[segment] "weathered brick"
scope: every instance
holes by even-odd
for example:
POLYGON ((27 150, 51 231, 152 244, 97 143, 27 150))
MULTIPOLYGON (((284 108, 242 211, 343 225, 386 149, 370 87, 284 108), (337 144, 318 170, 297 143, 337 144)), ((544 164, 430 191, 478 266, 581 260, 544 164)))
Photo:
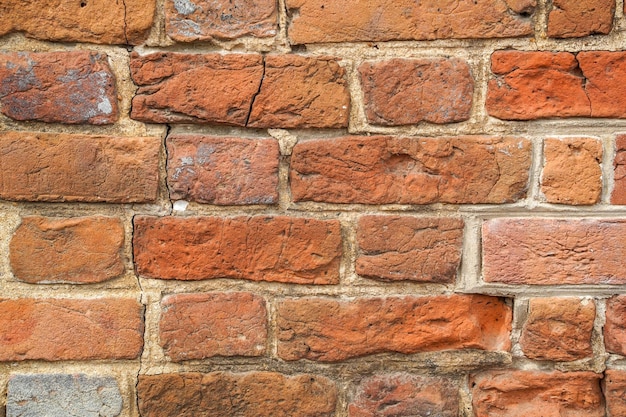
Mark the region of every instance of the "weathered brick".
POLYGON ((252 293, 235 293, 179 294, 165 297, 162 302, 162 312, 160 324, 160 342, 166 354, 174 361, 208 358, 214 356, 259 356, 265 353, 267 334, 267 313, 264 299, 252 293))
POLYGON ((543 285, 576 284, 626 284, 626 272, 621 261, 626 255, 626 222, 621 220, 570 220, 548 219, 494 219, 483 223, 483 275, 485 281, 512 284, 543 285))
POLYGON ((626 372, 618 370, 607 370, 605 373, 605 377, 603 381, 603 391, 605 396, 607 407, 607 417, 618 417, 626 415, 626 372))
POLYGON ((289 416, 310 417, 329 417, 334 415, 337 398, 337 390, 333 382, 324 377, 307 374, 289 376, 268 372, 252 372, 244 374, 221 372, 213 372, 208 374, 192 373, 149 375, 140 376, 137 388, 139 400, 139 410, 141 415, 155 417, 186 417, 197 416, 214 417, 229 416, 252 417, 285 417, 289 416))
POLYGON ((582 37, 594 34, 607 34, 611 31, 615 9, 615 0, 553 0, 548 19, 548 36, 558 38, 563 38, 582 37))
POLYGON ((626 205, 626 135, 618 135, 616 139, 615 146, 616 150, 614 162, 614 187, 611 196, 611 203, 618 205, 626 205))
POLYGON ((622 296, 615 296, 607 300, 606 309, 606 322, 604 328, 604 337, 606 350, 609 352, 626 356, 626 296, 620 295, 622 296))
POLYGON ((472 391, 474 413, 476 417, 560 416, 575 417, 604 417, 604 403, 599 381, 603 375, 587 372, 549 372, 503 370, 485 372, 469 378, 472 391))
POLYGON ((190 135, 175 135, 167 137, 168 165, 168 186, 171 198, 221 205, 266 204, 275 204, 278 199, 278 177, 279 149, 277 141, 273 139, 253 139, 231 138, 190 135))
POLYGON ((96 216, 66 219, 58 219, 35 216, 24 218, 12 237, 10 244, 10 263, 14 276, 19 280, 31 283, 41 283, 62 282, 87 284, 101 282, 120 276, 125 271, 121 253, 124 241, 124 229, 120 219, 96 216))
POLYGON ((265 58, 255 54, 184 54, 164 52, 141 56, 135 53, 131 55, 131 70, 134 81, 140 86, 134 99, 131 117, 140 121, 158 123, 209 123, 262 128, 287 128, 342 127, 347 126, 349 110, 349 95, 344 71, 333 58, 319 57, 311 58, 293 55, 272 55, 265 58))
POLYGON ((461 219, 445 218, 419 218, 404 216, 364 216, 359 219, 357 227, 357 239, 360 252, 356 260, 356 272, 364 277, 387 280, 409 280, 413 281, 449 283, 454 281, 459 268, 464 224, 461 219))
POLYGON ((49 361, 73 360, 114 359, 134 359, 140 355, 143 347, 143 306, 133 299, 101 298, 94 299, 0 299, 0 327, 3 331, 0 335, 0 361, 44 360, 49 361))
POLYGON ((277 308, 278 356, 289 361, 303 359, 331 362, 380 353, 395 353, 410 354, 429 351, 460 349, 505 350, 510 348, 511 309, 500 298, 472 295, 454 295, 446 296, 362 298, 346 301, 318 298, 289 299, 279 303, 277 308))
POLYGON ((2 17, 0 21, 0 36, 13 32, 24 32, 26 36, 43 40, 71 42, 89 42, 103 44, 127 44, 136 45, 142 43, 147 37, 153 21, 156 7, 156 0, 127 0, 114 2, 91 0, 74 1, 40 0, 35 2, 27 0, 3 0, 0 10, 2 17))
POLYGON ((259 128, 339 128, 348 126, 350 98, 345 77, 345 70, 337 64, 337 60, 331 57, 318 57, 312 58, 293 55, 270 55, 265 58, 265 71, 262 84, 251 110, 248 126, 259 128))
POLYGON ((382 0, 361 0, 353 1, 348 5, 342 0, 286 0, 286 6, 291 16, 288 33, 291 43, 298 44, 326 42, 413 40, 447 39, 452 38, 494 38, 523 36, 532 34, 532 24, 529 15, 533 14, 536 4, 536 0, 477 0, 469 2, 443 2, 436 0, 429 0, 417 2, 410 0, 397 0, 393 2, 382 0))
POLYGON ((506 120, 528 120, 555 117, 601 117, 626 118, 626 86, 622 81, 626 75, 626 53, 601 51, 581 52, 577 54, 566 52, 545 52, 497 51, 492 54, 492 68, 495 78, 489 81, 486 105, 489 115, 506 120))
POLYGON ((349 136, 340 138, 311 140, 298 143, 293 150, 291 164, 290 181, 293 199, 297 201, 313 201, 335 203, 389 204, 472 203, 502 203, 516 201, 526 194, 530 164, 530 141, 521 138, 481 137, 412 138, 376 136, 369 137, 349 136))
POLYGON ((207 41, 215 39, 233 39, 244 36, 269 37, 276 35, 277 31, 277 9, 275 0, 221 0, 217 1, 201 0, 167 0, 165 7, 165 25, 167 34, 178 42, 207 41))
POLYGON ((118 116, 117 96, 115 85, 115 78, 108 63, 106 55, 100 53, 85 51, 37 53, 24 52, 0 53, 0 108, 3 114, 15 120, 53 122, 72 124, 88 123, 98 125, 114 123, 118 116))
POLYGON ((458 384, 449 379, 434 377, 426 377, 404 373, 379 375, 365 379, 358 388, 356 397, 349 405, 348 411, 350 417, 387 417, 420 416, 459 417, 459 403, 458 384))
POLYGON ((342 247, 339 221, 277 216, 231 217, 230 218, 208 217, 192 217, 188 218, 172 217, 139 217, 135 219, 134 256, 137 272, 142 276, 165 279, 194 280, 224 278, 246 279, 256 281, 271 281, 304 284, 338 284, 342 247))
POLYGON ((122 203, 155 201, 158 189, 158 158, 160 139, 155 137, 113 137, 63 134, 59 133, 5 132, 0 134, 0 199, 26 201, 70 201, 122 203))
POLYGON ((581 205, 598 203, 600 198, 602 189, 602 174, 600 165, 602 160, 602 145, 600 141, 592 138, 578 138, 556 139, 549 138, 544 141, 544 164, 541 182, 541 190, 549 203, 581 205))
POLYGON ((254 54, 188 54, 161 52, 142 56, 132 52, 130 66, 133 80, 140 86, 133 100, 131 117, 140 121, 156 123, 213 123, 242 126, 246 124, 254 97, 260 87, 263 71, 262 56, 254 54))
POLYGON ((528 316, 522 330, 520 345, 524 353, 528 358, 540 360, 565 361, 571 361, 588 357, 592 355, 591 337, 595 318, 595 303, 590 300, 581 300, 577 298, 538 298, 530 300, 528 316))
POLYGON ((9 416, 44 416, 67 417, 81 416, 88 417, 118 417, 122 411, 123 402, 117 382, 113 377, 88 376, 84 374, 18 374, 11 377, 8 384, 7 397, 7 411, 9 416))
POLYGON ((370 123, 388 126, 415 124, 424 121, 440 124, 463 121, 469 119, 472 107, 473 81, 467 62, 454 58, 449 59, 422 59, 418 60, 394 59, 381 62, 365 62, 359 68, 364 97, 366 117, 370 123))

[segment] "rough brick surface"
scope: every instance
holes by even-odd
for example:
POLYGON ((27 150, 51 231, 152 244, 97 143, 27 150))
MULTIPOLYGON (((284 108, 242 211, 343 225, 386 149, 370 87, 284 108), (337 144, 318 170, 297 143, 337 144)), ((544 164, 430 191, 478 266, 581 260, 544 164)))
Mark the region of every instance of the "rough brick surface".
POLYGON ((135 53, 131 55, 131 70, 134 81, 140 86, 134 99, 131 117, 141 121, 159 123, 207 123, 264 128, 282 127, 286 128, 341 127, 347 126, 349 111, 349 97, 344 71, 333 58, 318 57, 312 58, 293 55, 270 55, 264 59, 258 54, 185 54, 164 52, 141 56, 135 53))
POLYGON ((167 163, 168 177, 168 186, 171 199, 193 200, 202 203, 222 205, 264 204, 275 204, 278 199, 278 177, 279 149, 277 141, 273 139, 254 139, 230 138, 190 135, 172 135, 167 138, 168 159, 167 163))
POLYGON ((375 136, 371 137, 350 136, 339 138, 313 140, 298 143, 293 149, 290 177, 292 195, 295 201, 315 201, 333 203, 392 204, 469 203, 501 203, 515 201, 526 194, 530 164, 530 142, 524 139, 493 137, 407 138, 375 136))
POLYGON ((612 0, 553 0, 551 9, 548 19, 548 36, 558 38, 564 38, 581 37, 593 34, 606 34, 611 31, 615 9, 615 2, 612 0))
POLYGON ((168 0, 165 4, 165 23, 167 34, 174 39, 181 42, 190 42, 198 40, 206 41, 216 39, 232 39, 244 36, 267 37, 274 36, 277 32, 277 3, 273 0, 221 0, 217 1, 201 0, 168 0))
POLYGON ((29 120, 73 124, 86 123, 100 125, 114 123, 118 116, 117 99, 114 76, 108 63, 106 55, 87 51, 73 51, 71 52, 29 53, 25 52, 0 54, 0 109, 3 114, 13 119, 22 121, 29 120))
POLYGON ((200 416, 213 417, 230 416, 253 417, 329 417, 334 415, 337 398, 337 390, 333 382, 323 377, 305 374, 290 376, 267 372, 253 372, 245 374, 238 374, 222 372, 215 372, 207 374, 193 373, 150 375, 140 376, 138 385, 139 409, 141 415, 155 417, 185 417, 200 416))
POLYGON ((37 299, 24 298, 12 300, 0 298, 0 328, 4 329, 0 337, 0 361, 44 360, 48 361, 71 360, 116 359, 134 359, 140 355, 143 345, 143 335, 142 306, 137 301, 130 299, 103 298, 97 299, 37 299))
POLYGON ((529 314, 523 327, 520 342, 521 347, 525 355, 529 358, 538 360, 571 361, 588 357, 592 355, 591 337, 595 318, 595 303, 590 300, 581 300, 577 298, 554 298, 540 298, 530 300, 529 309, 529 314))
POLYGON ((364 94, 366 117, 370 123, 388 126, 415 124, 424 121, 440 124, 463 121, 469 119, 472 106, 473 81, 468 64, 463 60, 453 58, 449 59, 427 59, 417 60, 395 59, 379 62, 367 62, 358 67, 364 94))
POLYGON ((265 353, 267 334, 267 313, 264 299, 251 293, 210 293, 208 294, 182 294, 165 297, 162 303, 162 312, 160 324, 160 341, 167 355, 174 361, 201 359, 214 356, 258 356, 265 353))
POLYGON ((611 196, 611 204, 626 205, 626 135, 618 135, 616 139, 615 146, 616 150, 614 162, 614 187, 611 196))
POLYGON ((357 239, 360 252, 356 260, 356 272, 360 275, 371 278, 387 280, 407 280, 423 282, 434 282, 449 283, 454 281, 460 261, 464 222, 460 219, 446 218, 419 218, 404 216, 364 216, 359 219, 357 227, 357 239))
POLYGON ((133 100, 131 117, 141 121, 157 123, 213 123, 242 126, 246 124, 253 99, 259 88, 263 74, 263 63, 260 55, 246 54, 188 54, 160 52, 142 56, 132 52, 130 65, 133 81, 140 86, 133 100))
POLYGON ((347 127, 349 114, 350 98, 345 77, 345 70, 339 66, 336 59, 329 57, 318 57, 312 58, 293 55, 269 55, 265 60, 265 71, 262 84, 251 110, 248 126, 260 128, 282 127, 287 128, 334 128, 347 127))
POLYGON ((484 222, 482 243, 483 249, 483 274, 485 281, 512 284, 547 285, 570 284, 626 284, 626 272, 623 267, 622 259, 626 256, 626 222, 619 220, 568 220, 546 219, 495 219, 484 222))
POLYGON ((398 417, 421 416, 458 417, 459 405, 458 384, 448 379, 432 377, 425 377, 403 373, 397 374, 379 375, 368 378, 362 382, 358 388, 356 397, 349 405, 349 417, 398 417))
POLYGON ((569 138, 567 139, 546 139, 544 143, 544 164, 541 183, 541 190, 549 203, 581 205, 598 203, 600 199, 602 188, 602 174, 600 165, 602 161, 602 145, 600 141, 592 138, 569 138))
POLYGON ((603 391, 605 396, 607 408, 607 417, 617 417, 626 415, 626 372, 618 370, 607 370, 605 373, 605 377, 603 383, 603 391))
POLYGON ((278 304, 277 313, 278 341, 278 356, 286 360, 306 359, 331 362, 380 353, 396 353, 409 354, 428 351, 459 349, 507 350, 511 347, 509 337, 511 322, 511 311, 499 297, 454 295, 446 296, 364 298, 348 301, 319 298, 289 299, 278 304), (433 326, 438 329, 434 333, 433 326))
POLYGON ((556 117, 601 117, 626 118, 626 85, 621 81, 626 75, 626 53, 601 51, 581 52, 575 55, 569 52, 543 52, 497 51, 492 54, 492 68, 495 78, 489 81, 486 105, 489 115, 506 120, 527 120, 556 117))
POLYGON ((156 200, 158 185, 158 159, 160 139, 152 137, 113 137, 44 133, 18 132, 0 132, 0 198, 8 200, 31 201, 74 201, 124 203, 131 202, 147 202, 156 200))
POLYGON ((73 417, 77 416, 92 417, 118 417, 122 410, 123 402, 118 385, 115 379, 111 377, 88 376, 84 374, 19 374, 11 377, 9 381, 7 395, 7 412, 9 416, 40 416, 73 417))
POLYGON ((19 280, 31 283, 43 283, 62 282, 87 284, 105 281, 121 275, 124 271, 124 265, 121 253, 124 241, 124 227, 119 219, 99 216, 65 219, 46 218, 37 216, 24 218, 12 237, 10 244, 10 262, 14 276, 19 280))
POLYGON ((468 2, 456 2, 433 0, 420 1, 404 0, 389 2, 382 0, 359 0, 351 2, 348 7, 345 2, 338 0, 286 0, 286 6, 292 18, 287 32, 292 43, 299 44, 325 42, 415 40, 460 38, 491 38, 524 36, 532 34, 532 22, 527 16, 534 12, 536 0, 479 0, 468 2))
POLYGON ((134 248, 134 257, 138 274, 153 278, 191 280, 222 278, 236 278, 257 281, 271 281, 304 284, 337 284, 339 276, 339 266, 342 252, 340 226, 339 221, 283 217, 256 216, 230 218, 208 217, 179 218, 169 217, 139 217, 135 219, 134 248))
POLYGON ((0 35, 15 32, 24 32, 27 36, 43 40, 73 42, 89 42, 103 44, 140 44, 146 39, 154 17, 156 6, 156 0, 128 0, 113 2, 94 0, 71 1, 41 0, 35 2, 27 0, 4 0, 0 8, 0 13, 3 17, 0 23, 0 35))
POLYGON ((626 356, 626 296, 615 296, 607 300, 606 309, 606 323, 604 327, 604 337, 606 350, 609 352, 626 356))
POLYGON ((541 372, 505 370, 481 373, 469 379, 472 390, 474 412, 476 417, 508 417, 541 416, 594 417, 605 417, 604 404, 599 381, 602 376, 591 372, 572 372, 568 373, 556 372, 547 373, 541 372))

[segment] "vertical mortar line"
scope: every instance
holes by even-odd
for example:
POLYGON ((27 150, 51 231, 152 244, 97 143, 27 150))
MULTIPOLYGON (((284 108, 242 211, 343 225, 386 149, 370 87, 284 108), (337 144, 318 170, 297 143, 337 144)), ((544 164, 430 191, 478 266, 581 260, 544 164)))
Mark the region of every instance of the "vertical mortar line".
POLYGON ((613 31, 620 27, 620 26, 617 21, 625 16, 623 12, 624 10, 624 5, 625 1, 623 0, 616 0, 616 9, 614 19, 613 31))
POLYGON ((342 249, 343 254, 340 269, 340 280, 339 285, 342 287, 352 287, 358 283, 359 278, 357 277, 355 265, 358 253, 357 232, 357 226, 358 218, 365 213, 353 212, 351 213, 346 213, 341 221, 342 249))
POLYGON ((335 412, 335 417, 348 417, 349 393, 352 384, 350 380, 345 380, 345 377, 340 379, 336 377, 333 379, 337 387, 337 402, 335 412))
POLYGON ((529 312, 529 307, 530 299, 526 297, 517 297, 513 299, 513 318, 511 336, 511 345, 512 343, 511 352, 512 356, 517 357, 524 357, 523 352, 519 343, 521 336, 523 327, 527 319, 529 312))
POLYGON ((277 314, 277 308, 278 304, 283 298, 278 298, 276 294, 275 294, 268 295, 264 297, 266 302, 267 316, 267 338, 266 345, 267 347, 266 356, 269 362, 282 360, 278 357, 278 337, 277 314))
MULTIPOLYGON (((474 102, 471 119, 476 125, 481 126, 479 129, 484 129, 484 126, 488 124, 489 117, 486 110, 487 87, 491 73, 490 68, 490 61, 493 50, 490 48, 486 48, 477 53, 476 61, 472 60, 470 64, 475 71, 474 92, 473 98, 474 102)), ((486 134, 487 132, 483 131, 482 133, 486 134)))
POLYGON ((278 176, 278 207, 280 211, 287 212, 293 204, 290 187, 289 176, 291 160, 291 152, 288 154, 283 154, 281 151, 279 155, 278 176))
POLYGON ((469 373, 467 373, 462 375, 459 379, 459 417, 474 417, 472 406, 472 398, 471 394, 469 377, 469 373))
POLYGON ((291 52, 291 46, 289 42, 288 33, 288 22, 289 24, 287 9, 286 0, 277 0, 278 24, 278 32, 276 40, 287 49, 285 52, 291 52))
POLYGON ((614 183, 615 179, 614 170, 614 162, 616 153, 615 140, 615 135, 607 135, 601 137, 602 143, 602 159, 601 163, 602 181, 602 191, 600 203, 610 205, 611 203, 611 196, 614 189, 614 183))
POLYGON ((463 219, 465 223, 462 242, 461 257, 461 264, 454 289, 454 292, 466 293, 479 292, 481 276, 481 228, 483 219, 479 218, 474 215, 470 215, 463 219))
POLYGON ((552 7, 552 0, 538 0, 537 3, 536 13, 535 30, 535 39, 547 39, 547 32, 549 12, 552 7))
POLYGON ((606 298, 591 298, 595 302, 596 310, 596 315, 594 321, 592 335, 592 351, 593 356, 597 361, 601 361, 601 363, 596 364, 601 366, 602 373, 606 370, 606 362, 609 356, 605 346, 603 329, 606 322, 606 298))
POLYGON ((528 194, 526 200, 526 206, 529 208, 535 208, 539 203, 546 202, 541 191, 541 179, 544 162, 544 154, 543 150, 544 146, 544 137, 530 137, 532 147, 531 164, 529 176, 529 181, 528 194))
POLYGON ((364 95, 361 87, 361 83, 358 71, 358 66, 362 64, 363 60, 358 62, 354 59, 350 59, 342 58, 339 62, 341 66, 346 70, 346 77, 350 99, 350 105, 348 123, 348 133, 353 134, 363 133, 363 132, 367 131, 368 123, 365 115, 364 100, 364 95))

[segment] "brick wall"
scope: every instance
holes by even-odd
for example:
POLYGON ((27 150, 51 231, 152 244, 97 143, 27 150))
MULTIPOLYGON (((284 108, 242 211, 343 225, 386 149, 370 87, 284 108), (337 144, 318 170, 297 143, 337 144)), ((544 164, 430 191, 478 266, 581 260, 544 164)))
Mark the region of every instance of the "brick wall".
POLYGON ((0 416, 341 416, 625 416, 626 408, 626 24, 623 0, 476 0, 472 1, 356 0, 64 0, 4 0, 0 12, 0 416))

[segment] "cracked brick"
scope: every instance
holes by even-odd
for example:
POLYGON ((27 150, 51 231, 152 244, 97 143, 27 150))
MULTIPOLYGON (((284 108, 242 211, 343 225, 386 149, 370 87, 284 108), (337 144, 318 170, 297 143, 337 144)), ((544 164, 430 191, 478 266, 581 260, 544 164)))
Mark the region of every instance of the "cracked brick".
POLYGON ((288 35, 292 44, 307 44, 311 43, 410 40, 516 37, 532 35, 532 17, 536 4, 536 0, 478 0, 467 2, 443 2, 436 0, 419 1, 407 0, 398 0, 391 2, 384 0, 360 0, 351 2, 348 8, 343 0, 286 0, 286 6, 291 18, 288 28, 288 35))
POLYGON ((368 137, 350 136, 338 138, 313 140, 297 143, 292 152, 290 179, 292 195, 295 201, 314 201, 332 203, 391 204, 420 204, 443 203, 464 204, 512 202, 524 197, 526 193, 530 164, 530 142, 526 139, 506 137, 474 137, 412 138, 377 136, 368 137))
POLYGON ((622 261, 626 255, 626 222, 618 219, 594 220, 523 219, 494 219, 485 222, 482 229, 483 275, 485 281, 512 284, 539 285, 584 284, 626 284, 626 275, 622 261))
POLYGON ((226 217, 191 217, 185 218, 163 217, 135 217, 135 229, 133 241, 134 257, 137 272, 144 277, 163 279, 194 280, 225 278, 304 284, 338 284, 342 247, 342 239, 339 221, 333 220, 320 220, 308 218, 293 218, 281 216, 226 217))
POLYGON ((156 8, 156 0, 127 0, 112 2, 104 2, 93 0, 72 1, 44 0, 35 2, 26 0, 4 0, 2 6, 3 17, 0 22, 0 35, 16 32, 23 32, 26 36, 47 41, 78 42, 88 42, 102 44, 125 44, 136 45, 140 44, 147 38, 154 19, 156 8))
POLYGON ((443 350, 473 349, 499 351, 510 349, 511 309, 500 299, 495 297, 468 295, 444 296, 360 298, 349 300, 338 300, 323 298, 310 298, 288 299, 279 303, 277 307, 277 317, 278 357, 290 361, 304 359, 327 362, 332 362, 381 353, 413 354, 420 352, 443 350))
POLYGON ((72 51, 70 52, 35 53, 24 52, 0 54, 0 107, 3 114, 13 119, 21 121, 33 121, 54 122, 70 124, 94 124, 98 125, 115 123, 118 116, 117 96, 114 77, 105 54, 86 51, 72 51))

